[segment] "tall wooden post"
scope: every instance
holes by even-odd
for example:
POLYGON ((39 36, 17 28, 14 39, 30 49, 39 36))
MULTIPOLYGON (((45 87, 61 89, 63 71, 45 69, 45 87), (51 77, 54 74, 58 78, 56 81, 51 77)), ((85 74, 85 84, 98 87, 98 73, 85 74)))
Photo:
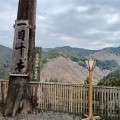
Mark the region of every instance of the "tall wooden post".
POLYGON ((90 70, 89 73, 89 118, 92 120, 93 115, 92 110, 92 70, 90 70))
POLYGON ((85 59, 85 61, 84 61, 89 72, 89 119, 91 120, 95 118, 97 116, 93 116, 92 109, 92 91, 93 93, 92 88, 92 77, 93 77, 92 73, 95 66, 97 60, 93 59, 85 59))
POLYGON ((19 0, 19 2, 17 18, 15 26, 15 32, 16 30, 16 24, 19 30, 17 34, 16 31, 14 36, 13 54, 13 60, 14 62, 12 64, 11 73, 12 73, 9 79, 9 85, 8 90, 7 97, 4 109, 4 116, 10 115, 15 116, 15 115, 19 108, 21 108, 21 112, 24 114, 29 114, 27 113, 31 112, 32 108, 30 100, 29 87, 29 82, 33 77, 33 63, 35 56, 34 58, 35 40, 35 30, 36 12, 36 0, 19 0), (24 33, 26 32, 27 30, 29 34, 24 33), (27 42, 23 39, 24 37, 27 41, 27 42), (22 25, 22 27, 18 27, 21 25, 22 25), (25 35, 30 35, 26 37, 25 35), (18 53, 18 49, 20 49, 19 51, 18 53), (23 26, 25 25, 28 27, 23 26), (29 30, 26 29, 30 28, 29 29, 29 30), (22 40, 22 42, 19 41, 22 40), (27 52, 25 50, 26 48, 27 52), (28 57, 25 56, 29 55, 28 56, 28 57), (15 57, 18 56, 18 58, 15 57), (20 58, 19 59, 19 60, 16 59, 20 58), (25 61, 26 64, 24 64, 25 61), (29 23, 29 26, 26 25, 28 25, 29 23), (24 59, 24 62, 23 61, 24 59))
POLYGON ((17 20, 29 20, 29 23, 31 27, 29 35, 29 50, 28 54, 29 58, 28 64, 29 68, 28 72, 29 70, 29 76, 31 80, 33 77, 33 68, 34 64, 33 60, 35 53, 34 54, 35 50, 35 32, 36 24, 35 26, 36 18, 36 0, 19 0, 19 5, 18 9, 17 20))

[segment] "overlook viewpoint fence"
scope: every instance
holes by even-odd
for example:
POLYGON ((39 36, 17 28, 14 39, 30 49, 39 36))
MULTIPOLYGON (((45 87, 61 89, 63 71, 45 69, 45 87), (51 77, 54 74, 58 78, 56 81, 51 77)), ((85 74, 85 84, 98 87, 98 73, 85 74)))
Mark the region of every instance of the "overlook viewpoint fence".
MULTIPOLYGON (((77 114, 83 115, 81 114, 88 114, 89 110, 88 112, 88 87, 87 85, 73 84, 69 84, 45 82, 44 83, 38 82, 30 82, 30 91, 32 96, 32 100, 36 108, 38 108, 42 110, 48 110, 65 112, 77 114)), ((120 120, 120 87, 116 87, 98 86, 93 86, 93 113, 94 115, 98 115, 102 117, 102 120, 120 120)), ((0 83, 1 91, 1 95, 2 101, 4 104, 7 95, 8 81, 1 80, 0 83)))

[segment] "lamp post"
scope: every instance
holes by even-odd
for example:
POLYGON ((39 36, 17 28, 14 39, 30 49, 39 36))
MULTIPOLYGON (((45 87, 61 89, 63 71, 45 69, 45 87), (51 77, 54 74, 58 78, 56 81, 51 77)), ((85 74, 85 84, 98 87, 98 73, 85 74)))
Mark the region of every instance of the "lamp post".
POLYGON ((89 119, 92 120, 93 119, 92 106, 92 76, 93 78, 92 72, 95 66, 97 60, 93 59, 85 59, 84 61, 89 72, 89 119))

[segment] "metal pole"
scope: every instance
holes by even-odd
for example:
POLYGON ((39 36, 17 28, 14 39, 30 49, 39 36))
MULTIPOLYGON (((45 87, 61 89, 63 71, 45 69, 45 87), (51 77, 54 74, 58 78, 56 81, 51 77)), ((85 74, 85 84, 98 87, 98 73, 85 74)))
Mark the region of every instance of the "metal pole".
POLYGON ((90 120, 92 120, 93 115, 92 110, 92 70, 90 70, 89 73, 89 116, 90 120))

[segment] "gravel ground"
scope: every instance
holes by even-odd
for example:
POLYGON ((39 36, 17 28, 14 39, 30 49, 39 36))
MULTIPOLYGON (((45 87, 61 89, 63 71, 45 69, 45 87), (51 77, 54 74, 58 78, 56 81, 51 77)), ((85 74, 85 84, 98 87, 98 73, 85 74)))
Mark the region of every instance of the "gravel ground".
POLYGON ((21 116, 23 115, 18 114, 14 117, 3 117, 2 113, 0 111, 0 120, 81 120, 80 116, 78 116, 71 114, 60 112, 46 111, 42 111, 38 113, 32 113, 26 116, 21 116))

